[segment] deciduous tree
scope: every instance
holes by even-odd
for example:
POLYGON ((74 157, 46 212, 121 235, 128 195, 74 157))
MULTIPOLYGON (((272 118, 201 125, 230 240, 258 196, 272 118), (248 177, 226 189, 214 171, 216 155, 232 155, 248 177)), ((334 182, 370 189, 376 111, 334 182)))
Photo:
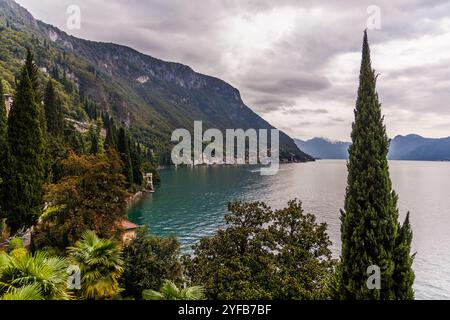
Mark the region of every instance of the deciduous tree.
POLYGON ((201 285, 205 287, 207 297, 211 299, 325 299, 330 297, 330 286, 334 264, 329 247, 331 243, 326 232, 326 225, 317 223, 313 215, 303 213, 300 202, 290 201, 287 208, 279 210, 273 210, 263 203, 236 203, 228 205, 230 213, 225 218, 227 225, 226 229, 219 230, 214 236, 201 239, 193 248, 193 253, 183 257, 186 269, 185 275, 195 285, 201 285))
POLYGON ((124 296, 132 296, 137 299, 142 298, 142 291, 147 289, 158 290, 162 285, 165 278, 176 283, 181 283, 182 267, 179 259, 180 249, 180 245, 177 239, 173 237, 167 238, 161 238, 149 234, 147 228, 142 228, 138 233, 136 238, 127 246, 124 249, 123 255, 125 263, 125 269, 122 280, 125 291, 124 296))
POLYGON ((51 205, 44 214, 41 222, 35 229, 32 239, 34 248, 54 247, 62 251, 67 247, 74 244, 86 230, 93 230, 102 238, 119 237, 121 230, 118 222, 126 216, 126 200, 129 195, 126 191, 125 184, 125 179, 122 173, 122 164, 117 153, 109 150, 107 153, 95 156, 89 155, 79 156, 74 153, 70 153, 67 159, 63 161, 63 168, 64 176, 60 182, 49 186, 45 197, 51 205))

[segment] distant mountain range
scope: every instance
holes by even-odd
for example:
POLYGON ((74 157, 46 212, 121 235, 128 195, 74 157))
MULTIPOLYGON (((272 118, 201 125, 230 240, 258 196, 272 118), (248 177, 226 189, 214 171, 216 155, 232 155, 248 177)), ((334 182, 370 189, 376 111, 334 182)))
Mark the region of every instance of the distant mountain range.
POLYGON ((405 136, 397 136, 392 140, 389 154, 389 158, 393 160, 417 160, 440 161, 450 161, 450 137, 437 139, 427 138, 417 135, 412 134, 405 136))
POLYGON ((304 152, 318 159, 348 159, 348 147, 352 144, 348 142, 334 141, 324 138, 314 138, 306 141, 298 139, 294 139, 295 142, 300 149, 304 152))
MULTIPOLYGON (((437 139, 435 138, 425 138, 415 134, 411 134, 406 136, 397 136, 391 140, 390 149, 388 156, 389 160, 409 160, 432 161, 450 161, 450 137, 437 139)), ((297 146, 303 151, 311 155, 317 159, 348 159, 348 147, 352 144, 349 142, 333 141, 323 138, 314 138, 306 141, 295 139, 297 146)))

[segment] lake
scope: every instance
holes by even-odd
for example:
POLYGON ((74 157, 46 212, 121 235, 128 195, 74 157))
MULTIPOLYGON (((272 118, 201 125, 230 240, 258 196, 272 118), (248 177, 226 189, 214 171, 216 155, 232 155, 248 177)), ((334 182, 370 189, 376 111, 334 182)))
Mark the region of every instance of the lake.
MULTIPOLYGON (((189 250, 190 246, 204 236, 212 235, 219 227, 223 226, 223 217, 226 213, 227 203, 231 201, 265 201, 275 209, 285 206, 288 200, 296 198, 300 199, 306 212, 315 214, 320 222, 327 222, 328 232, 333 243, 332 249, 336 257, 340 254, 340 228, 339 209, 343 207, 347 175, 346 162, 342 160, 322 160, 309 163, 281 164, 279 174, 272 176, 261 176, 255 166, 221 166, 169 169, 161 170, 162 183, 154 194, 149 194, 133 206, 129 213, 130 220, 139 224, 148 224, 153 234, 163 236, 176 235, 182 244, 183 251, 189 250)), ((413 230, 413 249, 417 254, 414 262, 416 299, 450 299, 450 162, 427 162, 391 161, 389 165, 394 188, 399 196, 400 217, 402 222, 408 210, 411 214, 411 222, 413 230)))

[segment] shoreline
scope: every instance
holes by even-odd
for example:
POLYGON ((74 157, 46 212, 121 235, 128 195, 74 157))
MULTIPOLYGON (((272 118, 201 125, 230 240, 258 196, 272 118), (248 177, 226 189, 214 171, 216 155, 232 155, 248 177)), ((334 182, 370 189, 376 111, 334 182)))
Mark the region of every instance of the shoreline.
POLYGON ((127 205, 126 209, 127 211, 128 212, 132 206, 142 199, 145 195, 151 193, 149 192, 139 191, 137 192, 129 197, 128 197, 126 201, 127 205))

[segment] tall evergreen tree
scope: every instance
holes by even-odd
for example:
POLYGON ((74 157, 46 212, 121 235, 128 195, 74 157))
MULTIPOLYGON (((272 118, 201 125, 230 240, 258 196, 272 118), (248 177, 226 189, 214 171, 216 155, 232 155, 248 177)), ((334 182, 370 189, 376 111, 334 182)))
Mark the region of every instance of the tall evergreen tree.
POLYGON ((123 173, 125 176, 129 187, 133 184, 133 171, 131 158, 130 151, 129 141, 126 132, 124 128, 120 128, 118 138, 118 150, 121 156, 121 158, 123 162, 123 173))
POLYGON ((115 123, 114 119, 111 117, 110 121, 111 131, 112 140, 114 144, 114 145, 117 149, 118 140, 118 136, 119 134, 118 132, 118 128, 115 123))
POLYGON ((409 300, 414 299, 413 285, 415 277, 412 267, 414 255, 410 255, 412 239, 412 232, 409 217, 409 211, 404 223, 401 227, 396 241, 395 258, 395 266, 394 275, 395 291, 396 299, 409 300))
POLYGON ((130 152, 132 164, 133 174, 133 180, 135 184, 139 186, 142 185, 143 181, 143 176, 141 166, 142 168, 142 162, 139 145, 136 145, 131 139, 129 143, 130 147, 130 152))
POLYGON ((355 119, 352 129, 352 144, 349 150, 348 175, 345 203, 345 210, 341 210, 341 236, 342 240, 341 263, 339 274, 339 293, 342 299, 409 299, 413 298, 412 286, 413 282, 413 274, 411 269, 412 259, 410 255, 410 246, 412 235, 407 219, 401 229, 398 222, 397 196, 393 190, 389 174, 387 156, 389 145, 376 89, 376 75, 371 66, 370 51, 366 31, 364 35, 358 94, 355 112, 355 119), (368 289, 367 282, 371 274, 367 274, 368 266, 377 265, 381 271, 381 289, 368 289), (400 260, 396 259, 396 255, 399 251, 403 254, 400 260), (404 290, 409 293, 400 294, 404 290))
POLYGON ((105 147, 105 149, 114 148, 116 147, 116 144, 114 140, 114 134, 111 121, 108 121, 108 124, 106 128, 105 147))
POLYGON ((54 136, 58 136, 62 135, 64 128, 64 119, 62 107, 60 102, 56 94, 54 87, 53 80, 49 78, 46 88, 44 98, 44 102, 45 112, 47 131, 50 135, 54 136))
POLYGON ((46 134, 47 146, 48 162, 47 175, 47 181, 57 182, 61 177, 61 162, 66 156, 67 152, 70 147, 66 144, 70 144, 72 140, 71 134, 67 135, 64 135, 65 125, 63 111, 61 102, 56 93, 53 80, 49 79, 46 86, 44 96, 44 104, 46 128, 47 136, 46 134))
POLYGON ((36 93, 37 87, 37 69, 33 63, 32 53, 28 53, 25 65, 22 69, 12 108, 8 120, 8 137, 11 156, 11 172, 8 180, 7 205, 7 222, 13 232, 23 227, 28 227, 34 224, 37 220, 42 200, 42 186, 44 182, 46 167, 46 156, 45 135, 43 121, 43 112, 38 93, 36 93))
POLYGON ((27 54, 25 63, 25 67, 28 73, 34 93, 39 122, 44 139, 43 142, 44 162, 45 166, 44 171, 44 177, 46 181, 50 181, 52 176, 52 170, 49 159, 50 159, 50 154, 48 149, 47 132, 47 125, 44 107, 43 104, 43 97, 41 89, 38 78, 39 69, 38 68, 34 61, 34 56, 30 49, 27 49, 27 54))
POLYGON ((95 155, 99 153, 99 145, 98 138, 97 134, 93 134, 91 138, 91 148, 89 153, 93 155, 95 155))
POLYGON ((27 49, 27 54, 25 62, 25 68, 27 69, 29 78, 31 82, 32 88, 35 94, 35 99, 36 103, 40 104, 42 100, 42 95, 40 89, 38 78, 38 68, 36 64, 34 62, 34 56, 31 50, 27 49))
POLYGON ((4 95, 2 80, 0 78, 0 219, 6 217, 5 194, 7 187, 6 182, 8 178, 8 170, 9 166, 8 163, 9 159, 8 154, 9 149, 7 137, 7 116, 4 95))

